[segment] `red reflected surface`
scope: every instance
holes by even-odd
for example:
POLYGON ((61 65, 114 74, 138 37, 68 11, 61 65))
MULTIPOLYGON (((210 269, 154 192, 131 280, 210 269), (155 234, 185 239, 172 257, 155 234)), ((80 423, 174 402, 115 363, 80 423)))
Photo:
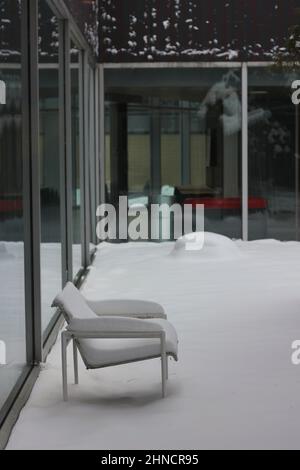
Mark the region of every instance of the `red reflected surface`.
MULTIPOLYGON (((194 208, 198 204, 203 204, 207 210, 208 209, 237 210, 242 208, 242 198, 188 198, 184 200, 184 204, 191 204, 194 208)), ((256 210, 262 210, 267 209, 267 200, 263 198, 250 197, 248 201, 248 205, 249 209, 256 210)))

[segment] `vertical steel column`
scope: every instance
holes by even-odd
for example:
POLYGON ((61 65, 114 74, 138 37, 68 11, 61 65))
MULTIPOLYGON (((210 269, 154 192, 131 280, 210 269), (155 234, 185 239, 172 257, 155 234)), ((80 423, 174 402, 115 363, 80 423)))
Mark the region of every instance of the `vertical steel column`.
POLYGON ((66 177, 67 173, 66 162, 66 117, 65 110, 66 112, 65 93, 65 42, 65 20, 58 20, 59 36, 59 132, 60 136, 59 141, 60 175, 60 203, 61 230, 62 252, 62 288, 69 279, 68 274, 68 237, 67 210, 66 177))
POLYGON ((99 168, 100 172, 99 179, 100 189, 99 187, 100 194, 100 198, 99 202, 104 203, 106 198, 105 193, 106 195, 105 187, 106 183, 105 168, 105 82, 104 84, 105 77, 104 72, 104 68, 103 64, 98 65, 99 77, 98 76, 99 84, 99 93, 98 98, 99 108, 99 127, 97 127, 97 132, 99 132, 99 153, 97 158, 99 158, 99 168))
POLYGON ((73 229, 72 206, 72 153, 71 108, 71 86, 70 63, 70 37, 69 22, 66 20, 59 20, 59 107, 60 147, 60 173, 61 195, 61 226, 62 248, 62 282, 64 286, 67 281, 72 281, 73 277, 72 258, 73 229))
POLYGON ((190 114, 188 110, 189 102, 184 101, 180 103, 183 109, 181 109, 180 120, 180 129, 181 151, 181 172, 182 170, 181 180, 183 185, 188 185, 191 181, 191 171, 190 148, 190 114))
POLYGON ((26 326, 27 358, 29 363, 39 363, 42 359, 41 299, 40 247, 41 243, 40 184, 39 149, 39 83, 38 60, 38 0, 23 0, 22 5, 22 86, 23 90, 22 97, 22 140, 23 162, 23 183, 24 199, 23 203, 24 215, 25 290, 26 326))
POLYGON ((242 237, 244 241, 248 241, 248 220, 249 216, 248 199, 248 132, 248 70, 247 63, 243 63, 242 66, 242 237))

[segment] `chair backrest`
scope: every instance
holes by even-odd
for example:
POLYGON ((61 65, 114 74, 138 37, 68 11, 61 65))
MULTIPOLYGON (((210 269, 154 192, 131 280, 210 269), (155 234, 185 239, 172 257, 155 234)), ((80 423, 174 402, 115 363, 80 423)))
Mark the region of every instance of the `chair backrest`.
POLYGON ((90 319, 96 316, 94 312, 90 309, 86 301, 77 288, 73 284, 68 282, 62 292, 57 295, 52 304, 52 308, 53 307, 59 308, 62 312, 65 318, 68 323, 74 318, 83 319, 90 319))

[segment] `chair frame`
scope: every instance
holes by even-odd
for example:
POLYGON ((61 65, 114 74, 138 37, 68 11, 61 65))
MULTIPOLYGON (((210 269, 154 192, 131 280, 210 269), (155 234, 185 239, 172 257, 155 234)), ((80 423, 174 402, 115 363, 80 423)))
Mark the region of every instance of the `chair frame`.
POLYGON ((166 335, 165 331, 137 331, 133 331, 111 332, 107 331, 103 332, 79 332, 64 330, 61 335, 62 361, 62 377, 63 397, 64 401, 68 401, 67 359, 67 348, 71 341, 73 341, 74 382, 76 386, 79 382, 78 363, 78 349, 77 340, 82 339, 159 339, 161 348, 160 351, 160 355, 152 357, 109 364, 104 366, 94 367, 90 367, 86 362, 81 353, 81 355, 87 369, 99 369, 107 367, 153 359, 161 357, 161 369, 162 391, 162 398, 165 398, 166 394, 166 382, 168 379, 168 356, 171 355, 166 353, 166 335))

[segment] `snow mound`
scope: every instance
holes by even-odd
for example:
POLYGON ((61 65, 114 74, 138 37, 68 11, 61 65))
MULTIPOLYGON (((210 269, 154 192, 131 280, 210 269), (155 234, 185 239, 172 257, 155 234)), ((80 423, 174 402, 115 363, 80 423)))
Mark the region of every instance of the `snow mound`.
POLYGON ((1 243, 0 244, 0 259, 9 259, 13 258, 13 256, 12 254, 8 252, 6 244, 3 242, 1 243))
POLYGON ((201 259, 205 261, 230 260, 238 259, 242 257, 242 253, 236 243, 228 237, 214 233, 206 232, 198 232, 196 233, 187 234, 177 240, 174 248, 171 253, 171 256, 175 256, 177 258, 184 258, 201 259))

